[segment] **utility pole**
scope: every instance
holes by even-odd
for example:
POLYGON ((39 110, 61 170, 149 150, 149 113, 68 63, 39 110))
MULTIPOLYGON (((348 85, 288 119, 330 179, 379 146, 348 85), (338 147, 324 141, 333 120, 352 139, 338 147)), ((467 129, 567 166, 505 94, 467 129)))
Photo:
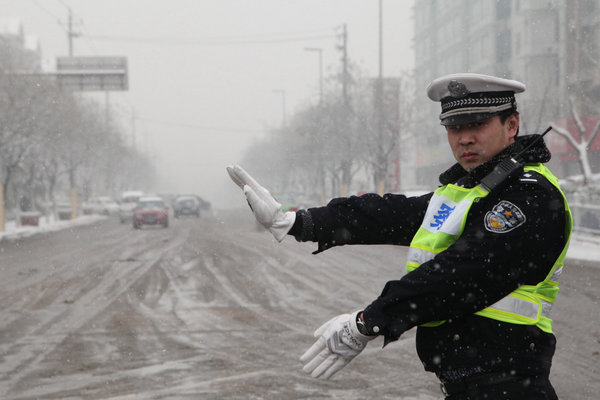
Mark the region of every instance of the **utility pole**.
POLYGON ((342 79, 343 99, 345 104, 348 105, 348 87, 347 89, 348 81, 348 68, 347 45, 347 28, 346 24, 342 24, 342 32, 341 36, 342 42, 341 46, 337 47, 342 51, 342 79))
MULTIPOLYGON (((322 55, 323 51, 322 48, 312 47, 305 47, 305 51, 318 52, 319 60, 319 106, 323 106, 323 62, 322 55)), ((325 204, 325 178, 323 174, 323 164, 322 157, 323 156, 319 155, 317 161, 317 168, 318 184, 320 192, 320 198, 321 204, 325 204)))
POLYGON ((135 110, 132 106, 131 124, 132 134, 132 148, 135 149, 136 143, 136 138, 135 119, 135 110))
POLYGON ((378 139, 376 157, 377 164, 375 167, 377 184, 377 191, 379 195, 383 195, 385 188, 385 176, 387 172, 386 163, 384 165, 383 154, 383 137, 384 123, 383 78, 383 19, 382 0, 379 0, 379 72, 376 85, 375 102, 377 121, 377 135, 378 139))
POLYGON ((105 122, 107 127, 109 126, 110 122, 110 98, 109 91, 105 91, 105 122))
POLYGON ((382 0, 379 0, 379 79, 382 79, 383 75, 383 9, 382 0))
MULTIPOLYGON (((347 45, 348 37, 346 24, 342 24, 341 43, 337 48, 342 51, 342 93, 343 97, 342 118, 342 125, 338 127, 343 134, 347 134, 348 130, 348 125, 350 110, 350 100, 348 94, 349 75, 348 72, 348 64, 347 45)), ((346 159, 341 161, 341 197, 347 197, 349 189, 349 185, 351 180, 351 169, 352 159, 346 159)), ((347 151, 352 151, 349 143, 347 151)))
POLYGON ((69 47, 69 56, 72 57, 73 55, 73 39, 80 36, 80 33, 76 32, 74 32, 73 27, 73 20, 72 11, 70 7, 68 7, 68 21, 67 32, 67 36, 69 47))
MULTIPOLYGON (((68 14, 67 25, 67 29, 68 51, 69 57, 73 57, 74 50, 73 49, 73 39, 80 36, 80 33, 73 30, 73 16, 71 8, 67 6, 68 14)), ((75 177, 73 171, 70 171, 70 195, 71 219, 76 219, 78 212, 78 206, 77 191, 75 187, 75 177)), ((108 97, 106 101, 108 102, 108 97)), ((108 117, 107 122, 108 124, 108 117)), ((108 110, 107 113, 108 116, 108 110)))
POLYGON ((0 167, 0 232, 6 231, 5 230, 5 209, 4 188, 4 182, 3 169, 4 168, 0 167))

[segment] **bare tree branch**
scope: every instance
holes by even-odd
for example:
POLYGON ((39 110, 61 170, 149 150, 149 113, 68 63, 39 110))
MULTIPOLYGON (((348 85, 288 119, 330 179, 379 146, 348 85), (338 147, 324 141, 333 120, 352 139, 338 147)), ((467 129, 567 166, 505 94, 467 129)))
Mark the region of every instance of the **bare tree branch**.
POLYGON ((585 148, 587 152, 588 151, 596 136, 600 130, 600 121, 598 121, 592 133, 586 142, 587 144, 585 148))
POLYGON ((579 132, 579 140, 583 142, 585 129, 583 124, 576 109, 573 96, 569 97, 570 110, 579 132))
POLYGON ((571 144, 574 149, 577 149, 578 145, 578 144, 567 130, 562 128, 558 126, 554 123, 549 124, 555 132, 566 139, 571 144))

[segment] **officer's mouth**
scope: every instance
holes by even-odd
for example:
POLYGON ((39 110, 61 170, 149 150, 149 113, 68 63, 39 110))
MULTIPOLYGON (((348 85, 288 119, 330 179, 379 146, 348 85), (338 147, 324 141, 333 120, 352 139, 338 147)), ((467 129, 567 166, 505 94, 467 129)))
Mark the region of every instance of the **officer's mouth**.
POLYGON ((476 161, 478 158, 479 157, 477 153, 473 152, 465 152, 461 154, 460 158, 465 161, 476 161))

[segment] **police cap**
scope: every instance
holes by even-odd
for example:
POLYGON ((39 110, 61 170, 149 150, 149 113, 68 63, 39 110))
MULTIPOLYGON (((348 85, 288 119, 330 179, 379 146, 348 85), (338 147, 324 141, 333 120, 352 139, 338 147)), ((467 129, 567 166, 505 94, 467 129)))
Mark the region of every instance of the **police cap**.
POLYGON ((492 76, 472 73, 458 73, 440 77, 431 82, 427 89, 428 97, 432 100, 441 102, 442 111, 440 115, 441 126, 460 125, 470 123, 489 118, 502 112, 511 109, 517 112, 517 104, 514 93, 522 93, 525 89, 525 85, 518 81, 500 78, 492 76))

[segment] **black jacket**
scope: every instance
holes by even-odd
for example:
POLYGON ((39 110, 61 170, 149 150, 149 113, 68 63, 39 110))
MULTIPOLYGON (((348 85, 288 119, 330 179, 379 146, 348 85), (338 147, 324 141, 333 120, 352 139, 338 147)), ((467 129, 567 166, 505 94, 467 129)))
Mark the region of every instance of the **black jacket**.
MULTIPOLYGON (((363 311, 368 330, 376 325, 387 343, 396 340, 408 329, 430 321, 448 320, 440 327, 419 327, 417 331, 417 350, 426 370, 434 372, 446 381, 485 371, 505 370, 535 375, 548 375, 555 346, 555 337, 534 326, 509 324, 473 314, 494 303, 523 284, 535 285, 545 278, 564 247, 566 239, 566 219, 563 198, 557 189, 541 175, 521 168, 510 176, 486 197, 471 206, 463 233, 452 246, 401 279, 387 282, 380 296, 363 311), (525 223, 510 231, 497 234, 484 228, 484 217, 501 201, 508 201, 519 207, 525 216, 525 223)), ((409 245, 423 219, 432 193, 417 197, 389 194, 382 197, 375 194, 334 199, 327 206, 298 211, 296 224, 290 233, 300 240, 318 241, 318 252, 334 246, 349 244, 388 244, 409 245)), ((458 163, 439 176, 443 185, 451 183, 472 188, 502 160, 518 153, 534 140, 538 134, 520 138, 497 156, 468 173, 458 163)), ((551 155, 541 139, 522 156, 526 162, 547 162, 551 155)))

